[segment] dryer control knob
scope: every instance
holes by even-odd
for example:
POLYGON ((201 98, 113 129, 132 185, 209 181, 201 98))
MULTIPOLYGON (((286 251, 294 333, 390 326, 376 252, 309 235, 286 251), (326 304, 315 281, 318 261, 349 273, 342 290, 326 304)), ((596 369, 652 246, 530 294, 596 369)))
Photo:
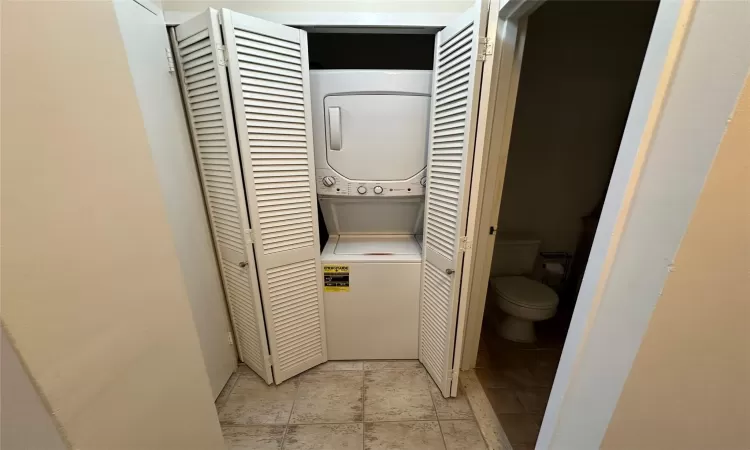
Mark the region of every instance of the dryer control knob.
POLYGON ((426 177, 422 177, 420 181, 421 186, 425 187, 427 183, 427 181, 426 177))
POLYGON ((327 187, 333 186, 335 183, 335 178, 334 178, 330 176, 324 176, 322 180, 323 185, 327 187))
POLYGON ((365 194, 367 192, 367 188, 364 186, 360 186, 357 188, 357 192, 360 194, 365 194))
POLYGON ((376 194, 382 194, 383 192, 383 188, 380 186, 376 186, 373 188, 373 192, 376 194))

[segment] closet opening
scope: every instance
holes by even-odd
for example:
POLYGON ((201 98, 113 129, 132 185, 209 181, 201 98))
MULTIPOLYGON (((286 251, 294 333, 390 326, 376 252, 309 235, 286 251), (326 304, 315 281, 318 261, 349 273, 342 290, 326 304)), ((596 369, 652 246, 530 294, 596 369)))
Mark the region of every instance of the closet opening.
POLYGON ((476 366, 476 373, 508 438, 514 449, 534 448, 563 347, 633 98, 659 4, 655 2, 612 1, 608 2, 546 2, 528 17, 528 21, 499 214, 476 366))
MULTIPOLYGON (((418 28, 380 28, 366 27, 358 28, 350 27, 346 28, 304 27, 308 33, 308 46, 309 66, 311 71, 341 70, 346 71, 432 71, 434 63, 434 50, 436 29, 418 28)), ((318 202, 318 216, 320 243, 320 249, 322 253, 331 234, 324 217, 322 205, 318 202)), ((392 90, 398 91, 403 88, 395 83, 392 90)), ((424 134, 427 135, 427 126, 423 123, 424 134)), ((324 113, 314 110, 313 115, 324 113)))
POLYGON ((308 46, 314 155, 327 345, 328 360, 418 360, 419 303, 422 250, 419 244, 423 217, 435 34, 417 30, 373 30, 368 28, 326 29, 314 28, 308 32, 308 46))

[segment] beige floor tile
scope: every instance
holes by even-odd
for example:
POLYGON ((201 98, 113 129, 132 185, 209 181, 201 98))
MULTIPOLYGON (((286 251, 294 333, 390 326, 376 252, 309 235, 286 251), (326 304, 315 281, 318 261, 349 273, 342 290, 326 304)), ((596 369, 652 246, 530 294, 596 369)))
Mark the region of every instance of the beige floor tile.
POLYGON ((550 394, 550 388, 531 388, 527 389, 522 389, 515 392, 518 399, 523 406, 526 412, 531 413, 544 413, 550 394))
POLYGON ((227 450, 276 450, 282 448, 282 442, 284 435, 285 425, 269 426, 257 425, 255 426, 245 426, 241 427, 237 426, 223 427, 222 429, 227 450))
POLYGON ((474 370, 477 376, 477 377, 484 389, 495 388, 512 388, 512 383, 505 378, 501 377, 499 371, 489 368, 478 368, 474 370))
POLYGON ((545 387, 539 383, 531 372, 526 368, 492 368, 490 369, 476 369, 476 373, 479 380, 483 387, 488 388, 516 388, 545 387))
POLYGON ((237 371, 237 373, 252 373, 254 374, 255 372, 242 362, 238 362, 237 371))
POLYGON ((449 420, 447 421, 440 421, 440 425, 447 450, 486 450, 487 446, 484 441, 477 423, 473 420, 449 420))
POLYGON ((528 367, 527 353, 533 349, 518 347, 518 344, 510 342, 511 341, 502 340, 502 342, 494 344, 488 344, 488 351, 490 354, 490 362, 489 367, 500 368, 523 368, 528 367))
POLYGON ((430 379, 428 383, 436 411, 439 420, 466 419, 475 419, 470 406, 462 389, 460 389, 456 398, 445 398, 432 380, 430 379))
POLYGON ((494 410, 497 414, 512 413, 522 413, 527 412, 522 404, 518 399, 516 395, 516 391, 512 389, 486 389, 486 393, 494 410))
POLYGON ((328 372, 318 372, 305 374, 301 377, 297 396, 292 413, 290 423, 338 423, 361 422, 363 418, 362 413, 363 383, 363 372, 353 371, 332 371, 328 372))
POLYGON ((317 372, 340 371, 362 371, 364 365, 363 361, 328 361, 313 368, 306 372, 307 373, 317 372))
POLYGON ((483 340, 480 340, 477 356, 476 364, 475 368, 485 368, 491 366, 491 355, 486 345, 483 340))
POLYGON ((363 449, 363 423, 357 423, 355 424, 325 424, 303 425, 289 425, 284 443, 284 450, 359 450, 363 449))
POLYGON ((491 368, 495 370, 489 377, 479 373, 483 384, 492 383, 491 387, 510 387, 525 388, 548 387, 552 385, 564 342, 566 326, 570 320, 561 316, 549 321, 537 323, 537 336, 539 340, 533 344, 527 344, 512 342, 497 336, 494 331, 486 327, 482 329, 480 342, 486 346, 490 359, 489 364, 483 363, 482 368, 491 368))
POLYGON ((231 393, 244 392, 252 390, 259 390, 264 392, 268 391, 268 392, 280 389, 288 389, 288 386, 297 384, 298 379, 294 378, 286 381, 280 385, 268 384, 262 379, 254 373, 250 372, 239 372, 237 381, 231 393))
POLYGON ((512 445, 523 444, 535 444, 539 431, 538 416, 530 414, 498 414, 499 421, 509 440, 512 445))
POLYGON ((540 382, 540 380, 531 373, 529 369, 525 368, 509 368, 500 370, 500 375, 509 381, 511 385, 517 388, 523 388, 544 387, 544 383, 540 382))
POLYGON ((285 396, 259 397, 252 393, 233 393, 229 397, 225 405, 219 409, 219 419, 222 424, 229 425, 285 424, 288 422, 290 413, 294 402, 294 396, 285 396))
POLYGON ((436 420, 437 418, 429 390, 428 375, 424 369, 398 370, 365 371, 365 383, 364 418, 366 422, 374 422, 408 420, 436 420))
POLYGON ((364 439, 366 450, 393 450, 397 449, 412 450, 436 450, 445 449, 438 421, 421 421, 417 422, 365 423, 364 439))
POLYGON ((529 362, 529 368, 536 382, 543 386, 552 386, 555 377, 561 354, 559 350, 539 350, 532 353, 533 357, 529 362))
POLYGON ((383 360, 381 361, 364 361, 364 370, 390 370, 413 369, 421 369, 422 367, 421 363, 416 360, 383 360))
POLYGON ((219 410, 219 418, 221 423, 227 425, 258 425, 287 424, 297 391, 297 379, 289 380, 278 386, 265 384, 263 380, 253 374, 241 373, 231 393, 223 406, 219 410))
POLYGON ((477 378, 475 371, 471 370, 461 373, 459 380, 469 402, 479 427, 486 442, 491 449, 511 449, 510 443, 488 399, 484 389, 477 378))
POLYGON ((219 395, 215 401, 215 405, 217 409, 224 405, 234 386, 237 381, 239 376, 237 372, 234 372, 230 377, 219 395))

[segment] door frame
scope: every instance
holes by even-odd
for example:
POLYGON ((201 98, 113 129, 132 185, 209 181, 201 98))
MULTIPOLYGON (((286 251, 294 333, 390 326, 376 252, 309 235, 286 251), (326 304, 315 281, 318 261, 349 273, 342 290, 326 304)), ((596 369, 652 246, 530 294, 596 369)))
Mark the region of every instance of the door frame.
POLYGON ((178 69, 171 72, 164 51, 171 46, 171 39, 160 9, 150 0, 127 0, 113 3, 121 37, 128 60, 128 64, 150 146, 152 157, 166 210, 189 304, 191 309, 204 363, 214 398, 218 397, 222 389, 237 367, 237 343, 226 297, 210 219, 200 178, 200 170, 195 161, 193 136, 186 117, 178 69))
MULTIPOLYGON (((732 12, 706 1, 660 2, 589 259, 537 443, 537 448, 599 448, 648 324, 698 197, 716 149, 700 143, 685 130, 694 130, 706 144, 707 135, 720 138, 746 73, 731 65, 732 53, 718 50, 726 47, 737 52, 735 42, 745 42, 736 26, 720 37, 714 32, 718 20, 726 19, 732 12), (687 98, 697 104, 710 104, 715 108, 702 110, 702 115, 680 115, 679 107, 670 105, 679 94, 683 112, 687 98), (701 27, 695 26, 697 37, 690 41, 694 48, 688 65, 682 51, 697 12, 704 11, 701 27), (709 82, 713 92, 704 88, 711 76, 703 74, 716 64, 719 80, 709 82), (628 288, 628 280, 643 280, 628 288)), ((477 208, 469 220, 473 252, 465 254, 471 268, 464 276, 461 302, 465 311, 457 339, 463 338, 460 359, 462 371, 475 367, 494 243, 488 229, 497 223, 523 45, 522 39, 514 54, 503 49, 495 55, 500 66, 509 65, 514 69, 494 81, 496 93, 507 92, 506 101, 489 113, 495 130, 495 148, 487 144, 488 168, 475 167, 477 184, 470 201, 477 208)), ((536 0, 503 0, 499 12, 501 19, 521 27, 526 19, 543 2, 536 0)))
MULTIPOLYGON (((214 8, 229 8, 236 12, 283 25, 299 27, 334 27, 334 32, 346 32, 346 28, 353 28, 368 27, 378 32, 387 33, 399 33, 406 29, 416 33, 434 34, 460 16, 466 8, 466 3, 454 2, 454 11, 433 11, 426 9, 421 11, 407 12, 359 11, 314 11, 314 2, 310 1, 311 11, 272 11, 254 8, 252 2, 246 2, 244 7, 237 7, 238 3, 229 1, 219 1, 214 8)), ((175 10, 169 9, 164 11, 165 20, 168 26, 176 26, 198 15, 203 10, 175 10)))
POLYGON ((484 63, 482 78, 481 88, 478 117, 486 117, 477 124, 475 152, 473 162, 466 236, 468 244, 465 249, 460 291, 456 339, 453 364, 455 381, 460 370, 474 368, 477 354, 494 239, 488 232, 491 226, 497 229, 497 219, 506 163, 527 26, 527 18, 543 1, 525 0, 525 14, 509 18, 505 14, 510 2, 490 1, 489 15, 498 15, 499 20, 489 20, 487 36, 496 36, 492 45, 492 59, 484 63), (501 129, 501 149, 492 149, 493 130, 501 129), (470 363, 465 367, 464 360, 470 363))
MULTIPOLYGON (((494 237, 484 232, 497 220, 497 211, 491 220, 493 202, 497 193, 497 207, 499 211, 499 194, 502 189, 507 148, 504 152, 493 151, 491 147, 493 130, 498 127, 504 131, 503 135, 510 136, 510 127, 513 121, 513 114, 526 32, 526 16, 521 16, 518 20, 503 18, 503 2, 492 0, 489 5, 489 17, 498 16, 497 20, 488 20, 486 36, 495 36, 494 42, 487 41, 490 50, 482 70, 482 82, 480 88, 477 128, 474 149, 474 157, 471 168, 471 186, 469 192, 469 206, 461 282, 453 359, 453 379, 458 380, 459 370, 464 369, 462 362, 467 358, 476 359, 476 352, 469 344, 475 341, 478 349, 482 318, 476 311, 484 312, 484 296, 478 301, 474 301, 482 287, 472 285, 481 280, 486 269, 485 279, 489 279, 489 265, 482 262, 492 260, 491 248, 487 245, 494 237), (502 102, 498 112, 498 97, 502 102)), ((528 15, 542 3, 542 1, 529 2, 528 15)), ((457 382, 450 392, 452 396, 457 395, 457 382)))

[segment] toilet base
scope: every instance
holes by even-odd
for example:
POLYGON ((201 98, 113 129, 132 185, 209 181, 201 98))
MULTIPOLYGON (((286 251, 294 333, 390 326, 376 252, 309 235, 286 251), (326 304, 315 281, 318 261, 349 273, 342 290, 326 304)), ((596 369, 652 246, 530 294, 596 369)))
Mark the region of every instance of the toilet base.
POLYGON ((521 343, 532 343, 536 341, 536 337, 533 322, 528 320, 510 315, 506 315, 499 325, 499 332, 502 337, 508 340, 521 343))

